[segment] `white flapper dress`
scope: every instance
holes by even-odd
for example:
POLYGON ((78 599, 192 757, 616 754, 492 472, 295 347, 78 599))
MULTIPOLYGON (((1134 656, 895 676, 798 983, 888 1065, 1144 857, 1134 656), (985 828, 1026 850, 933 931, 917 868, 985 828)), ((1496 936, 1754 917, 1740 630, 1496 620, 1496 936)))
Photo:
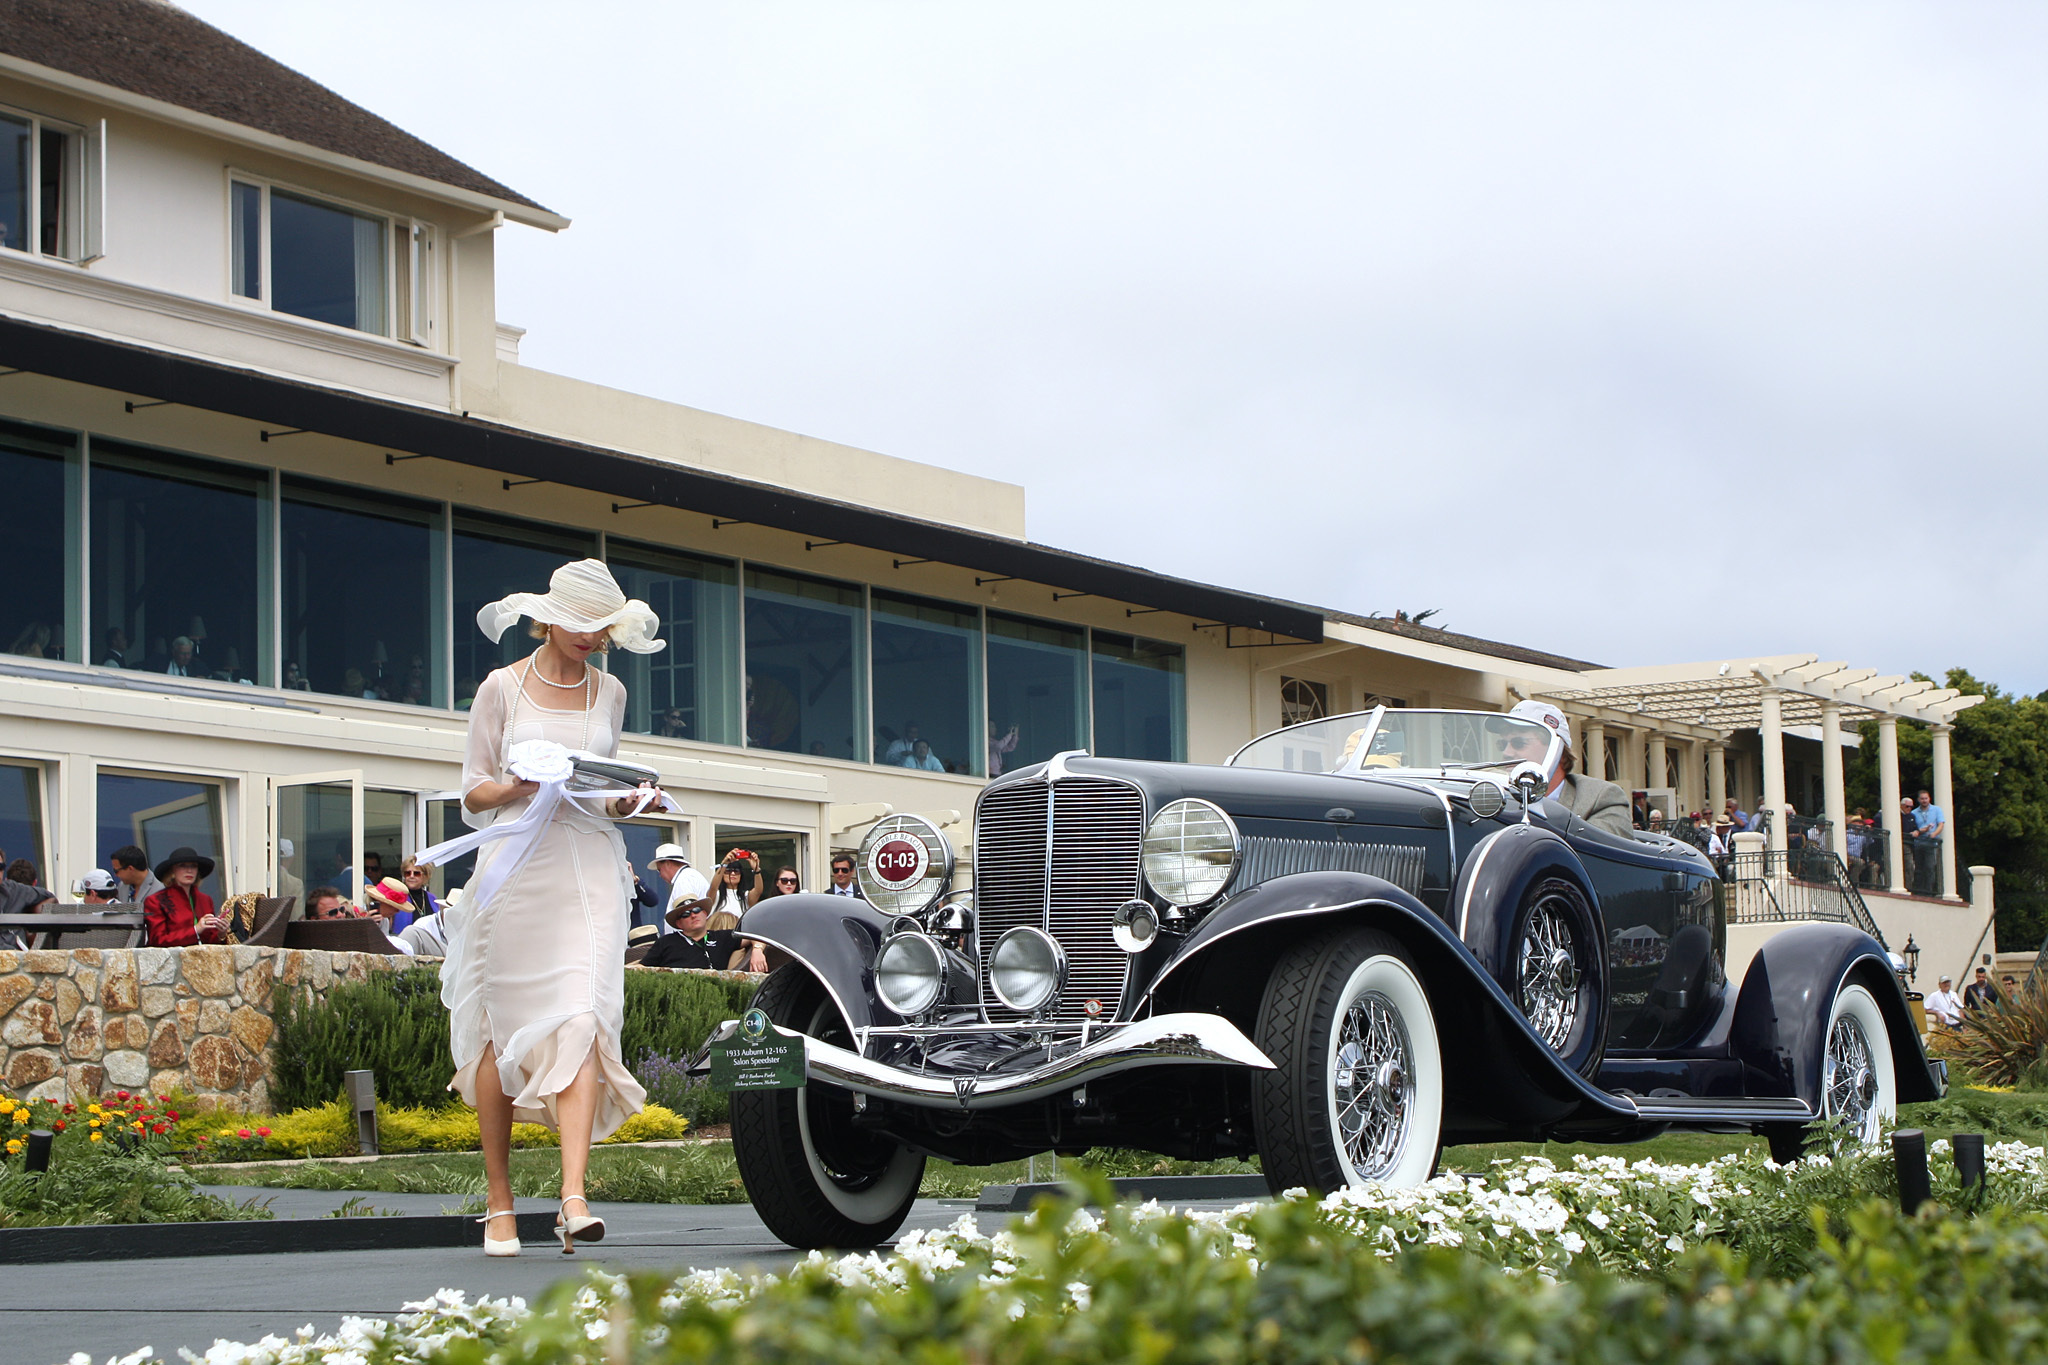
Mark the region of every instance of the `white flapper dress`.
MULTIPOLYGON (((621 1058, 624 962, 631 880, 622 837, 612 822, 564 800, 537 835, 524 862, 506 883, 463 923, 462 950, 443 991, 451 1012, 452 1050, 456 1073, 450 1087, 475 1106, 477 1068, 486 1045, 493 1045, 502 1088, 513 1100, 515 1119, 557 1127, 556 1103, 595 1049, 600 1090, 592 1138, 606 1138, 645 1104, 645 1092, 621 1058)), ((472 709, 462 790, 466 794, 485 781, 507 782, 506 754, 514 744, 541 739, 605 756, 615 756, 625 709, 625 688, 615 677, 590 669, 597 686, 544 687, 559 696, 563 709, 539 706, 521 690, 532 661, 492 672, 478 691, 472 709)), ((464 815, 474 828, 519 818, 531 801, 523 798, 497 810, 464 815)), ((496 840, 481 849, 470 885, 476 886, 492 859, 512 855, 514 840, 496 840)))

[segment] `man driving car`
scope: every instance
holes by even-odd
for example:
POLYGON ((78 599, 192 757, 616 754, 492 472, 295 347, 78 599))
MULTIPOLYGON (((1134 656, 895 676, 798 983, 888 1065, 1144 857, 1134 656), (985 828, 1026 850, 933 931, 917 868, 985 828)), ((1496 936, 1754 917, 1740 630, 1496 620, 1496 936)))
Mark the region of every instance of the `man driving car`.
POLYGON ((1633 837, 1629 798, 1622 788, 1593 775, 1574 773, 1571 733, 1566 715, 1552 704, 1523 699, 1506 713, 1508 717, 1541 725, 1544 731, 1518 726, 1508 729, 1503 738, 1503 756, 1516 762, 1540 763, 1548 745, 1545 731, 1557 733, 1565 746, 1545 797, 1563 805, 1588 824, 1624 839, 1633 837))

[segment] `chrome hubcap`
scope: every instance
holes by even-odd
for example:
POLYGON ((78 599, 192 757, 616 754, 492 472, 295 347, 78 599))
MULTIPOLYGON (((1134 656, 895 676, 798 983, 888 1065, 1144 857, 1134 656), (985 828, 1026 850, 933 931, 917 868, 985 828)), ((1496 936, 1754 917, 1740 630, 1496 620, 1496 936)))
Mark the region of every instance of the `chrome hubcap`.
POLYGON ((1854 1141, 1872 1143, 1878 1140, 1882 1117, 1879 1107, 1879 1083, 1873 1063, 1869 1041, 1859 1021, 1849 1013, 1837 1017, 1830 1028, 1823 1073, 1823 1116, 1842 1120, 1854 1141))
POLYGON ((1354 1173, 1361 1179, 1382 1179, 1392 1171, 1401 1152, 1414 1109, 1413 1065, 1408 1034, 1399 1014, 1387 997, 1371 990, 1360 995, 1347 1007, 1340 1029, 1334 1085, 1338 1135, 1354 1173))
POLYGON ((1578 1018, 1580 975, 1571 952, 1571 933, 1563 906, 1548 898, 1531 912, 1519 949, 1517 975, 1521 1008, 1542 1040, 1554 1050, 1561 1050, 1570 1036, 1578 1018))

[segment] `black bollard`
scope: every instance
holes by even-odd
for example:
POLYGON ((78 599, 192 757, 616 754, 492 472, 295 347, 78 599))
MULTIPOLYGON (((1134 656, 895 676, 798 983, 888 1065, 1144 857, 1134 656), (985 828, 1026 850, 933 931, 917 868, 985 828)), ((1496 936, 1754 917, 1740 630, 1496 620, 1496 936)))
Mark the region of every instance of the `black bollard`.
POLYGON ((1902 1210, 1910 1217, 1930 1197, 1931 1188, 1924 1131, 1917 1129, 1898 1129, 1892 1135, 1902 1210))
POLYGON ((25 1150, 25 1172, 38 1173, 47 1171, 50 1165, 53 1137, 50 1130, 31 1130, 27 1136, 27 1144, 25 1150))
POLYGON ((1966 1195, 1982 1184, 1985 1176, 1985 1142, 1983 1134, 1957 1133, 1952 1138, 1953 1157, 1959 1176, 1962 1190, 1966 1195))
POLYGON ((377 1121, 374 1073, 368 1070, 345 1071, 343 1076, 347 1099, 356 1119, 360 1154, 367 1156, 380 1155, 377 1121))

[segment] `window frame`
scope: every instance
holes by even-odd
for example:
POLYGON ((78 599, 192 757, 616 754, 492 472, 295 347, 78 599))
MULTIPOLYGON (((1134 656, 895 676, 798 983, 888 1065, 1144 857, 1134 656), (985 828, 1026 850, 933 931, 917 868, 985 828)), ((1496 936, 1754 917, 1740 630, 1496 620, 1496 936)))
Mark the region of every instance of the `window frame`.
POLYGON ((27 121, 30 127, 30 168, 27 200, 29 209, 25 248, 0 246, 0 251, 77 266, 87 266, 105 256, 101 227, 105 186, 105 120, 99 122, 97 140, 89 128, 69 120, 53 118, 19 106, 0 104, 0 116, 27 121), (60 204, 71 204, 68 232, 70 251, 62 241, 55 253, 42 250, 42 206, 40 193, 44 134, 47 130, 59 133, 73 151, 60 186, 60 204), (94 193, 89 158, 98 169, 98 194, 94 193))
POLYGON ((434 223, 392 210, 244 170, 231 163, 224 168, 223 259, 226 303, 235 306, 354 336, 368 336, 445 354, 438 337, 441 306, 440 234, 434 223), (385 251, 383 294, 385 329, 381 332, 336 324, 277 309, 273 301, 272 195, 275 191, 325 207, 380 221, 385 251), (234 239, 236 185, 241 184, 258 190, 258 296, 237 293, 234 239))
POLYGON ((230 770, 186 767, 159 769, 113 760, 92 760, 88 770, 91 798, 90 830, 95 843, 101 825, 100 780, 108 776, 181 783, 214 789, 217 801, 216 862, 223 900, 237 893, 241 881, 239 860, 240 826, 244 809, 244 786, 249 774, 230 770))

